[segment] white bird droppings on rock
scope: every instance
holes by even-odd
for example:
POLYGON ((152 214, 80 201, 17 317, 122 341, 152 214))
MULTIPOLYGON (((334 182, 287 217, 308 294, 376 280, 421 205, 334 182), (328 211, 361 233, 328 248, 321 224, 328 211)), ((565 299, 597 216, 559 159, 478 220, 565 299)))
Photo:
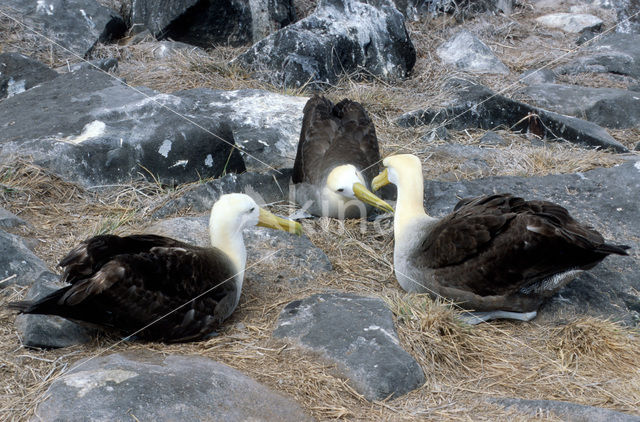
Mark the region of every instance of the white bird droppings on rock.
POLYGON ((118 384, 129 379, 137 376, 138 374, 132 371, 121 370, 117 369, 110 370, 90 371, 82 371, 71 374, 63 378, 65 384, 78 389, 77 397, 82 397, 95 388, 105 386, 108 382, 112 382, 118 384))
POLYGON ((165 139, 160 147, 158 151, 158 153, 166 158, 167 158, 170 151, 171 151, 172 143, 169 139, 165 139))

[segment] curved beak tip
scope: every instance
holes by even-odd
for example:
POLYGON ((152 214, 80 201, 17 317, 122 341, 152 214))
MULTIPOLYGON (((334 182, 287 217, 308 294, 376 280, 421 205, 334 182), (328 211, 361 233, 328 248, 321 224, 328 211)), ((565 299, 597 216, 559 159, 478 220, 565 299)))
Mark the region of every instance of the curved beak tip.
POLYGON ((394 209, 387 203, 375 195, 370 191, 363 185, 359 183, 353 184, 353 191, 356 197, 363 202, 386 212, 394 213, 394 209))
POLYGON ((372 180, 372 189, 374 192, 381 188, 382 187, 390 183, 388 179, 388 173, 387 169, 384 169, 383 171, 372 180))

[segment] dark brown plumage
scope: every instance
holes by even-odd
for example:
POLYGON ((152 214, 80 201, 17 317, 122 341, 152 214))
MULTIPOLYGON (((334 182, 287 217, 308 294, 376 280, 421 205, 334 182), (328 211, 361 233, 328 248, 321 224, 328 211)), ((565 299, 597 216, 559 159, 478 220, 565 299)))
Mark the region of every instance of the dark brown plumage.
POLYGON ((369 191, 370 182, 379 169, 380 154, 374 125, 361 104, 345 99, 335 105, 329 99, 316 95, 305 104, 303 121, 292 178, 294 186, 292 190, 295 202, 314 215, 338 218, 358 218, 366 216, 371 210, 365 204, 390 212, 394 211, 389 205, 369 191))
POLYGON ((345 99, 335 105, 329 100, 322 96, 314 95, 305 106, 302 126, 292 178, 293 183, 308 183, 318 185, 323 184, 330 170, 340 165, 351 164, 360 170, 366 169, 363 173, 368 184, 379 171, 380 167, 380 154, 374 125, 363 107, 360 103, 345 99))
POLYGON ((215 248, 203 248, 187 244, 170 238, 153 235, 135 235, 122 237, 111 235, 94 236, 83 242, 62 259, 59 265, 64 268, 62 280, 71 284, 35 302, 15 302, 11 307, 25 313, 57 315, 80 322, 116 330, 127 335, 135 332, 158 319, 153 325, 135 335, 140 339, 177 342, 198 339, 208 334, 233 311, 235 306, 236 286, 232 279, 236 272, 227 255, 215 248), (212 291, 190 302, 193 298, 215 287, 212 291), (222 280, 230 280, 217 287, 222 280), (174 309, 174 312, 159 320, 174 309))
POLYGON ((387 157, 382 162, 387 169, 373 180, 373 190, 390 182, 396 184, 398 192, 394 224, 394 268, 399 283, 406 291, 427 293, 448 298, 469 309, 486 312, 475 321, 501 318, 532 319, 541 303, 568 283, 580 272, 592 268, 610 254, 627 255, 628 246, 608 244, 598 232, 572 218, 564 207, 547 201, 529 201, 507 194, 490 195, 460 200, 451 214, 439 219, 428 216, 423 208, 423 183, 421 162, 416 156, 406 154, 387 157))

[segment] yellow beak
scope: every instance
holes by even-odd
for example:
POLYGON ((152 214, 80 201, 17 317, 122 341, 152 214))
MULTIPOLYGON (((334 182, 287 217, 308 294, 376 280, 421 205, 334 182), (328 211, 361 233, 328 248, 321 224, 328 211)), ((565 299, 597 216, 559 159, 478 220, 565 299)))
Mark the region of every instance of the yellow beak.
POLYGON ((392 207, 383 200, 379 198, 366 188, 363 184, 359 183, 353 183, 353 189, 354 195, 360 200, 365 203, 387 212, 393 213, 394 211, 392 207))
POLYGON ((257 226, 258 226, 282 230, 298 235, 302 235, 302 227, 300 223, 290 220, 285 219, 278 217, 266 210, 260 208, 259 210, 260 212, 257 226))
POLYGON ((372 180, 372 189, 374 192, 381 188, 382 187, 390 183, 388 179, 388 170, 385 168, 383 171, 372 180))

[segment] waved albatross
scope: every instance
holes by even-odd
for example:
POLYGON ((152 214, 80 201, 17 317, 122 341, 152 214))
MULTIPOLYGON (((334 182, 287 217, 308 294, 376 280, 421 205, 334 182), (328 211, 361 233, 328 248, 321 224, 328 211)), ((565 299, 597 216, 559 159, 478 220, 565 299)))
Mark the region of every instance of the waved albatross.
POLYGON ((460 200, 451 214, 439 219, 426 215, 423 206, 423 182, 421 162, 416 156, 406 154, 387 157, 382 161, 386 169, 372 180, 373 190, 392 182, 398 187, 398 197, 394 219, 394 266, 397 279, 402 288, 409 292, 419 292, 449 298, 466 308, 476 310, 472 317, 462 316, 467 322, 476 323, 498 318, 529 320, 534 318, 541 303, 568 283, 578 274, 595 266, 609 254, 627 255, 628 246, 607 244, 597 231, 574 220, 565 208, 547 201, 527 201, 509 194, 488 195, 460 200))
POLYGON ((95 236, 84 241, 63 258, 59 265, 65 269, 61 279, 71 284, 39 300, 10 303, 10 307, 23 313, 56 315, 82 323, 115 330, 128 335, 142 329, 134 337, 145 340, 179 342, 197 340, 207 336, 234 311, 240 298, 246 260, 246 252, 242 232, 244 228, 255 225, 279 229, 300 234, 302 229, 299 223, 280 218, 258 207, 252 198, 243 194, 222 195, 212 208, 209 228, 212 248, 202 248, 163 236, 144 234, 126 236, 104 235, 95 236))
POLYGON ((361 104, 345 99, 335 105, 329 100, 316 94, 307 103, 304 108, 303 122, 292 176, 294 201, 313 215, 344 219, 366 217, 367 209, 366 204, 388 212, 393 212, 393 208, 368 190, 369 181, 379 172, 380 155, 374 126, 361 104))

